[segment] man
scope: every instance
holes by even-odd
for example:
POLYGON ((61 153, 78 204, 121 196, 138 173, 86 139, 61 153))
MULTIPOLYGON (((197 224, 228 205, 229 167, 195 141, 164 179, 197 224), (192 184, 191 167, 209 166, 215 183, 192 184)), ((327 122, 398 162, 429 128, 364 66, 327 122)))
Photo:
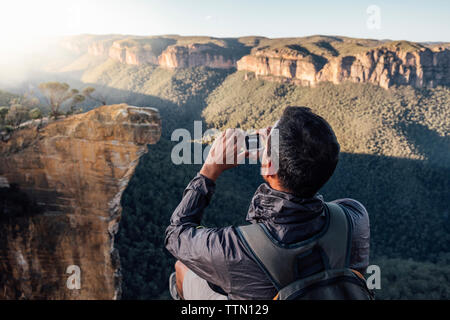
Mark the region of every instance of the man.
MULTIPOLYGON (((172 296, 178 295, 185 299, 272 299, 278 294, 274 284, 257 262, 234 227, 214 228, 203 228, 199 227, 205 209, 209 203, 214 192, 215 182, 223 172, 236 166, 239 161, 232 163, 216 160, 226 158, 226 150, 232 146, 235 157, 239 149, 234 143, 235 139, 229 130, 218 139, 224 143, 214 143, 206 161, 199 173, 187 186, 181 202, 172 215, 170 226, 166 229, 166 248, 179 260, 176 264, 176 279, 172 275, 172 296)), ((265 181, 256 191, 248 212, 247 221, 251 223, 262 223, 275 241, 286 245, 298 243, 312 238, 324 229, 326 222, 323 197, 316 193, 331 177, 337 165, 339 153, 339 145, 332 129, 326 121, 306 107, 286 107, 276 127, 279 137, 279 143, 277 152, 278 170, 274 172, 266 171, 262 176, 265 181)), ((364 273, 369 263, 369 219, 367 211, 361 203, 350 198, 332 201, 346 211, 351 223, 351 237, 350 268, 359 273, 364 273)), ((320 271, 319 252, 313 252, 301 259, 302 271, 307 276, 320 271)), ((274 156, 265 151, 262 163, 270 166, 274 156)))

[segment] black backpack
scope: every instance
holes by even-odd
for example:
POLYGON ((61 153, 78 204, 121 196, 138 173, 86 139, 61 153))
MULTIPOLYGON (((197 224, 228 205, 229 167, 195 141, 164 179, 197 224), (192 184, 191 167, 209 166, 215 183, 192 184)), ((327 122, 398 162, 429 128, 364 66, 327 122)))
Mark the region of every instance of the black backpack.
POLYGON ((349 268, 352 228, 346 211, 338 205, 333 203, 325 203, 326 225, 320 233, 311 238, 299 243, 287 245, 275 240, 263 224, 253 224, 236 228, 241 239, 249 252, 260 267, 264 271, 278 291, 277 296, 273 299, 280 300, 301 300, 305 299, 314 300, 373 300, 373 293, 368 288, 364 277, 356 271, 349 268), (321 262, 321 271, 305 277, 299 277, 299 262, 313 251, 320 252, 321 262))

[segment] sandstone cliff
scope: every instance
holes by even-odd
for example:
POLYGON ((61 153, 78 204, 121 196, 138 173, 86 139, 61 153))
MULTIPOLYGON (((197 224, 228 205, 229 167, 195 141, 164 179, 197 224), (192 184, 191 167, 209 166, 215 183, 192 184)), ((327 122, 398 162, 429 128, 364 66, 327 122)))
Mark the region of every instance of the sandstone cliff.
POLYGON ((156 109, 134 107, 122 104, 97 108, 89 112, 49 123, 42 128, 35 126, 18 130, 5 142, 0 141, 0 299, 115 299, 120 297, 120 265, 117 252, 114 248, 114 240, 121 214, 120 199, 140 158, 147 150, 147 144, 158 142, 161 132, 159 113, 156 109), (70 274, 65 273, 70 265, 80 266, 81 274, 81 289, 69 289, 66 284, 70 274))
POLYGON ((69 36, 62 38, 60 42, 60 46, 76 54, 82 55, 88 52, 91 54, 99 56, 104 54, 103 50, 106 50, 106 54, 107 53, 113 42, 128 37, 124 35, 93 35, 83 34, 85 35, 69 36))
POLYGON ((287 82, 307 86, 314 86, 323 81, 329 81, 337 84, 346 81, 372 83, 387 88, 396 85, 410 85, 416 87, 434 87, 439 85, 450 86, 450 44, 425 44, 402 41, 384 41, 343 37, 315 36, 300 38, 288 38, 272 39, 260 37, 226 38, 167 36, 141 37, 112 36, 80 37, 74 39, 73 43, 66 41, 65 46, 78 52, 84 50, 92 55, 110 58, 124 64, 136 65, 149 64, 169 68, 187 68, 203 66, 212 68, 229 69, 236 68, 253 74, 259 78, 274 81, 287 82), (88 43, 88 48, 84 49, 88 43))
POLYGON ((438 85, 450 86, 450 50, 441 48, 436 50, 424 47, 418 47, 413 50, 409 49, 394 48, 383 45, 363 52, 349 55, 327 56, 319 56, 310 52, 306 53, 302 50, 296 54, 286 48, 279 50, 254 50, 252 54, 244 57, 237 62, 237 69, 252 72, 258 77, 269 80, 292 82, 299 85, 314 86, 323 81, 329 81, 336 84, 347 81, 377 84, 385 89, 395 85, 410 85, 414 87, 434 87, 438 85))
POLYGON ((207 37, 192 37, 194 38, 176 36, 144 37, 128 37, 111 36, 108 38, 75 38, 74 42, 66 41, 62 43, 65 48, 80 54, 84 51, 93 56, 108 57, 123 64, 136 65, 150 64, 153 65, 159 65, 166 68, 184 68, 204 66, 215 68, 227 69, 236 67, 236 62, 242 55, 239 50, 235 50, 227 46, 227 42, 225 41, 207 37))
POLYGON ((113 59, 122 63, 131 65, 154 64, 158 64, 158 57, 150 50, 146 50, 142 47, 131 45, 127 42, 114 42, 109 50, 109 57, 113 59))
POLYGON ((291 47, 277 49, 272 49, 254 50, 253 54, 245 56, 237 62, 237 69, 253 72, 256 75, 271 80, 277 78, 289 79, 298 84, 303 85, 311 85, 316 83, 316 76, 323 66, 325 58, 296 50, 291 47))
POLYGON ((103 57, 107 57, 114 42, 114 40, 106 40, 102 41, 95 41, 89 44, 87 50, 88 54, 95 56, 103 57))
POLYGON ((193 43, 186 45, 174 45, 167 48, 158 58, 158 64, 163 67, 172 68, 186 68, 204 66, 212 68, 228 69, 236 66, 237 59, 230 54, 230 51, 213 44, 203 44, 193 43))

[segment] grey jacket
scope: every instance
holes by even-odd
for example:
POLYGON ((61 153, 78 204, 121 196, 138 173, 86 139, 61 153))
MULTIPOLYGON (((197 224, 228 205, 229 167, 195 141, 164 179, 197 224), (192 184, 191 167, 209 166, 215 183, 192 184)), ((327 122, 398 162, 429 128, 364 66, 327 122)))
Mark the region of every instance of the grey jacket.
MULTIPOLYGON (((166 231, 166 247, 172 255, 201 277, 210 283, 223 289, 231 299, 272 299, 277 293, 276 289, 248 252, 240 239, 233 226, 221 228, 199 228, 204 210, 209 203, 215 188, 214 182, 198 173, 186 188, 181 202, 173 213, 169 226, 166 231)), ((272 189, 268 184, 263 183, 256 191, 252 199, 246 220, 251 223, 263 223, 277 240, 288 244, 295 243, 308 239, 321 231, 325 224, 323 198, 319 195, 309 199, 303 199, 290 194, 272 189)), ((370 233, 368 213, 362 204, 355 200, 349 199, 333 200, 347 211, 351 219, 352 227, 352 241, 350 267, 363 274, 369 263, 369 247, 370 233)), ((314 265, 315 256, 305 258, 304 266, 314 265)))

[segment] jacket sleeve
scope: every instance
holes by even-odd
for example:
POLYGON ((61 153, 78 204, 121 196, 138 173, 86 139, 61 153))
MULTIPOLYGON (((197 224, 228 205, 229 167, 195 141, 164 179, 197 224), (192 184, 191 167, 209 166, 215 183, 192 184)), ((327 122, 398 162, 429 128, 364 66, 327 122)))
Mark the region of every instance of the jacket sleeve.
POLYGON ((332 201, 346 208, 349 215, 353 230, 352 239, 352 244, 350 262, 350 267, 357 270, 363 274, 364 274, 369 263, 370 245, 370 226, 369 215, 365 207, 359 202, 353 199, 346 198, 332 201))
POLYGON ((195 273, 202 278, 220 287, 228 293, 231 289, 231 285, 228 273, 227 260, 227 255, 230 259, 233 251, 230 247, 232 240, 232 227, 222 228, 206 228, 200 227, 200 224, 204 210, 209 203, 215 188, 215 183, 211 180, 198 173, 195 178, 189 183, 183 194, 182 200, 173 213, 168 227, 166 231, 165 245, 168 251, 176 258, 182 262, 195 273))

